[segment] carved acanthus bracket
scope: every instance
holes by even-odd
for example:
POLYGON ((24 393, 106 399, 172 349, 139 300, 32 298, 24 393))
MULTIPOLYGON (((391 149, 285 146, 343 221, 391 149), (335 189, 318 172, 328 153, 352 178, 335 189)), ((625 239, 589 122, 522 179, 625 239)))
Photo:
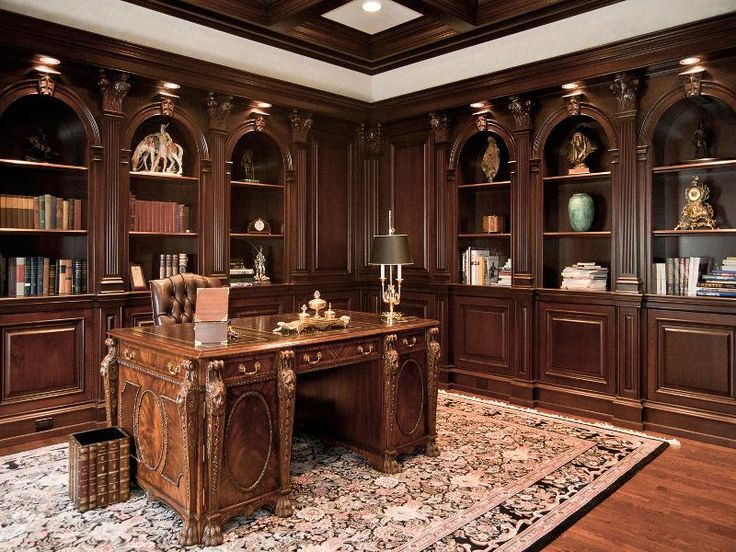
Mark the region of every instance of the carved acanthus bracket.
POLYGON ((119 370, 117 340, 112 338, 108 338, 104 341, 108 351, 101 363, 100 372, 103 381, 105 397, 105 402, 107 421, 108 426, 116 425, 118 408, 117 397, 118 382, 119 370))
POLYGON ((208 363, 207 379, 205 393, 205 405, 207 424, 207 456, 209 473, 207 515, 202 538, 202 545, 209 546, 222 544, 221 520, 216 513, 219 506, 219 485, 222 461, 226 390, 222 375, 224 364, 223 360, 213 360, 208 363))
POLYGON ((292 109, 290 119, 292 143, 306 143, 308 139, 308 135, 313 123, 313 115, 311 112, 302 114, 296 109, 292 109))
POLYGON ((697 72, 686 72, 681 74, 684 78, 684 88, 686 97, 691 98, 700 96, 702 88, 702 78, 705 71, 699 71, 697 72))
POLYGON ((426 347, 427 361, 428 412, 428 424, 429 434, 426 449, 427 455, 433 457, 439 456, 440 452, 436 443, 436 420, 440 357, 439 332, 439 328, 432 328, 427 331, 426 347))
POLYGON ((123 112, 123 101, 130 90, 131 86, 129 79, 129 74, 121 71, 113 81, 109 79, 104 69, 100 69, 97 83, 102 93, 103 103, 103 110, 109 112, 123 112))
POLYGON ((294 512, 291 502, 289 480, 291 456, 296 387, 296 378, 294 368, 294 352, 291 350, 281 351, 278 372, 278 385, 277 390, 279 414, 279 482, 280 492, 275 509, 275 514, 280 517, 288 517, 294 512))
POLYGON ((210 91, 207 100, 207 110, 209 117, 209 124, 211 129, 225 131, 227 126, 227 120, 233 106, 232 101, 232 96, 223 96, 218 100, 215 96, 214 92, 210 91))
POLYGON ((531 127, 531 112, 533 105, 532 99, 525 99, 518 96, 513 96, 509 98, 509 109, 514 118, 516 130, 524 130, 531 127))
POLYGON ((485 114, 481 114, 481 115, 476 116, 475 121, 476 126, 478 131, 481 132, 485 131, 487 127, 487 118, 485 114))
POLYGON ((356 139, 358 150, 369 155, 379 155, 383 153, 384 139, 382 126, 379 122, 375 127, 368 127, 364 124, 361 124, 357 130, 356 139))
POLYGON ((576 93, 567 94, 562 97, 564 103, 568 112, 568 116, 576 116, 580 114, 580 109, 583 96, 583 92, 574 92, 576 93))
POLYGON ((448 118, 445 112, 429 112, 430 121, 430 125, 434 134, 434 141, 439 144, 448 142, 449 138, 449 123, 448 118))
POLYGON ((161 115, 169 117, 173 115, 175 108, 175 100, 179 97, 176 95, 164 92, 159 92, 160 107, 160 111, 161 115))
MULTIPOLYGON (((196 365, 190 360, 185 360, 179 365, 185 372, 184 379, 181 384, 176 399, 177 408, 180 420, 184 449, 184 465, 183 478, 186 491, 186 504, 187 511, 195 511, 196 496, 192 496, 193 480, 192 468, 195 464, 195 436, 197 401, 197 376, 196 365)), ((192 520, 185 518, 183 527, 179 536, 179 544, 183 546, 190 546, 197 543, 196 525, 192 520)))
POLYGON ((640 79, 625 73, 619 73, 615 75, 614 81, 610 85, 611 92, 615 95, 618 101, 618 112, 622 113, 636 110, 637 106, 638 93, 640 84, 640 79))
POLYGON ((55 89, 55 82, 52 75, 46 73, 42 73, 39 77, 37 83, 38 94, 49 96, 53 96, 55 89))
POLYGON ((255 119, 255 127, 256 131, 261 132, 266 128, 266 117, 262 115, 257 115, 255 119))

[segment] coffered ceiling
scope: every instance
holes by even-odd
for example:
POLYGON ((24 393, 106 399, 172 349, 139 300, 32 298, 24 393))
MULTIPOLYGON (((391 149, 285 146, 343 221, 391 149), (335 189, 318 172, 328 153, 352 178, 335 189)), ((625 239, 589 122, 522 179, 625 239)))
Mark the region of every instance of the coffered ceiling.
POLYGON ((127 0, 132 3, 226 32, 275 46, 365 73, 373 74, 572 16, 622 1, 618 0, 382 0, 382 10, 369 14, 361 9, 361 0, 127 0))

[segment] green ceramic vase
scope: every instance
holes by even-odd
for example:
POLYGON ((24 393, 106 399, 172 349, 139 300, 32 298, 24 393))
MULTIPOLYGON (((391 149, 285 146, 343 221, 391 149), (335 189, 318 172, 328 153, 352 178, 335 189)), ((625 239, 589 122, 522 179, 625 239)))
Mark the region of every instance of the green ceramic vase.
POLYGON ((584 232, 589 230, 592 224, 594 215, 594 205, 591 196, 585 193, 576 193, 570 199, 568 203, 568 213, 570 225, 573 231, 580 232, 584 232))

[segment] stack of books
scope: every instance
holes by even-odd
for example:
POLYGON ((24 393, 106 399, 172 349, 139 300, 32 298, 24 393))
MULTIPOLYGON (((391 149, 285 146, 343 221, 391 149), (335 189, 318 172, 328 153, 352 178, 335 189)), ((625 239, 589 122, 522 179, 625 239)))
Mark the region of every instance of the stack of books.
POLYGON ((51 230, 82 230, 82 199, 66 199, 48 194, 37 196, 26 196, 8 195, 2 194, 0 198, 0 227, 9 228, 51 230))
POLYGON ((190 232, 191 217, 190 206, 174 202, 138 200, 131 194, 130 209, 130 230, 140 232, 175 233, 181 233, 190 232))
POLYGON ((679 257, 675 258, 667 258, 665 262, 654 263, 652 276, 654 284, 653 286, 656 294, 679 295, 695 296, 700 277, 706 272, 709 258, 705 257, 679 257))
POLYGON ((3 296, 14 297, 81 294, 87 292, 87 260, 57 259, 52 259, 45 257, 9 257, 7 261, 7 269, 5 269, 5 260, 0 258, 3 270, 0 271, 0 287, 3 296))
POLYGON ((183 273, 187 272, 188 264, 188 255, 185 253, 180 253, 176 254, 159 254, 159 278, 169 277, 179 273, 183 273))
POLYGON ((498 277, 500 264, 500 257, 497 255, 491 255, 489 250, 470 247, 462 253, 460 261, 462 269, 462 283, 469 285, 489 285, 494 284, 498 281, 498 277))
POLYGON ((504 265, 500 270, 497 285, 500 286, 512 286, 512 265, 510 257, 504 265))
POLYGON ((253 268, 246 268, 244 265, 243 259, 233 259, 230 264, 229 273, 230 287, 246 287, 255 285, 255 272, 253 268))
POLYGON ((736 257, 727 257, 723 262, 720 269, 715 269, 708 273, 702 276, 702 280, 696 290, 696 295, 700 296, 723 297, 736 298, 736 257))
POLYGON ((562 289, 595 291, 605 291, 607 282, 608 273, 608 269, 593 262, 579 262, 574 265, 566 268, 562 271, 562 289))

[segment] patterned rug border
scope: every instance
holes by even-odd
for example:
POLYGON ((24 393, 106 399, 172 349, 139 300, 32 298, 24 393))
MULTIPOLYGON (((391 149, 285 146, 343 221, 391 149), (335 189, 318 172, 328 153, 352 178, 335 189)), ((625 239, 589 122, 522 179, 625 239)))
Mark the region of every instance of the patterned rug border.
POLYGON ((549 418, 596 428, 602 430, 609 430, 666 443, 674 447, 681 447, 682 445, 678 439, 661 437, 644 432, 618 426, 606 422, 598 421, 589 421, 565 415, 544 412, 536 409, 489 398, 479 397, 454 390, 449 391, 440 389, 437 393, 453 398, 458 398, 473 402, 477 402, 539 416, 549 418))

